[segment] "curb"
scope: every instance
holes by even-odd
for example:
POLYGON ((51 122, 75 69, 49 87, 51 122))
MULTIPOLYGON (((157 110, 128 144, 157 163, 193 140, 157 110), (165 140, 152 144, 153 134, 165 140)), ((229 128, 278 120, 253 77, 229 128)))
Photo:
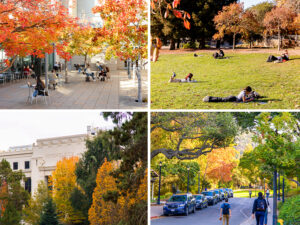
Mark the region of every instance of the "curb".
POLYGON ((149 219, 153 220, 151 219, 157 219, 165 217, 163 216, 154 216, 149 219))

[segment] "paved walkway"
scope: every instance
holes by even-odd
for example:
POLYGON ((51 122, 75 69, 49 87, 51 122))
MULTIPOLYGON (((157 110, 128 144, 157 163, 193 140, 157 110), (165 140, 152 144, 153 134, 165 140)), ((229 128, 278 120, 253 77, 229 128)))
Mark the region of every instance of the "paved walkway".
MULTIPOLYGON (((16 81, 15 83, 0 84, 0 108, 3 109, 146 109, 148 103, 141 103, 135 102, 137 94, 137 80, 128 80, 126 71, 114 71, 110 72, 111 79, 105 82, 101 82, 98 80, 95 82, 85 82, 85 75, 80 75, 75 71, 69 72, 69 83, 58 86, 56 90, 49 90, 50 99, 50 103, 45 104, 42 97, 38 97, 38 103, 32 102, 34 104, 26 103, 28 96, 28 88, 26 88, 26 79, 16 81)), ((148 91, 147 72, 145 70, 142 76, 142 86, 143 98, 147 98, 148 91)), ((35 83, 34 79, 29 81, 35 83)))

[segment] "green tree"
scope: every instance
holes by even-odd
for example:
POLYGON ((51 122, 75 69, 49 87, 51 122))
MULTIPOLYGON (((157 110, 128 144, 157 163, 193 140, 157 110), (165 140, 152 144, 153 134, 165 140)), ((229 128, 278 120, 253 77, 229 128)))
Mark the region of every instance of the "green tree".
POLYGON ((14 171, 10 168, 10 164, 4 158, 0 163, 0 190, 2 190, 0 197, 0 201, 4 206, 4 213, 1 213, 0 218, 0 224, 11 225, 15 225, 20 224, 21 218, 21 212, 23 207, 26 203, 29 197, 29 193, 22 188, 21 181, 25 181, 25 177, 22 171, 14 171))
POLYGON ((45 203, 42 211, 41 218, 39 225, 59 225, 58 219, 56 211, 56 208, 54 203, 52 199, 53 198, 48 198, 46 202, 46 205, 45 203))
POLYGON ((236 122, 230 113, 195 113, 185 112, 167 113, 161 112, 163 113, 151 113, 151 136, 152 140, 151 153, 151 158, 153 158, 159 154, 164 154, 169 159, 173 158, 184 159, 195 159, 204 154, 208 153, 217 148, 229 146, 233 141, 238 131, 238 128, 236 122), (160 140, 160 135, 155 134, 158 132, 163 132, 166 138, 166 142, 160 140), (157 137, 157 144, 153 145, 156 141, 157 137))
POLYGON ((33 196, 29 199, 28 204, 23 210, 23 217, 22 217, 25 222, 32 225, 39 225, 41 218, 40 219, 42 212, 44 206, 48 200, 49 196, 48 189, 47 185, 42 181, 40 181, 38 185, 37 191, 33 194, 35 195, 33 196))

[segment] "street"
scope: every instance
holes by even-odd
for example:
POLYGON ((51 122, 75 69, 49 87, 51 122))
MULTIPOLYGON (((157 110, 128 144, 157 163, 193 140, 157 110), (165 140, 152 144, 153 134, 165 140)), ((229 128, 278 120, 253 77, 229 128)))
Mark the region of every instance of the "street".
MULTIPOLYGON (((156 219, 151 220, 151 225, 171 225, 178 224, 183 225, 181 224, 196 225, 218 225, 223 223, 219 221, 220 209, 221 203, 216 204, 218 205, 210 206, 207 209, 197 210, 195 214, 191 214, 187 216, 173 216, 163 217, 156 219)), ((254 220, 250 219, 252 208, 253 202, 256 198, 230 198, 229 200, 230 206, 231 204, 232 215, 230 219, 230 225, 238 225, 242 224, 245 225, 249 225, 256 224, 254 220)), ((272 217, 270 212, 268 216, 268 224, 271 224, 272 217)), ((272 200, 270 200, 270 204, 272 204, 272 200)))

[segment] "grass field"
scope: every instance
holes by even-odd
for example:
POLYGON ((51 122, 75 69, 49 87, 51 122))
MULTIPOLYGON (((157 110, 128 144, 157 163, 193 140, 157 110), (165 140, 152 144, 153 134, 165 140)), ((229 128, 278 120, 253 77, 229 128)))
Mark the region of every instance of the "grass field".
MULTIPOLYGON (((234 197, 239 198, 249 198, 249 191, 248 189, 246 190, 242 190, 234 191, 234 197)), ((256 192, 253 188, 252 191, 252 198, 256 197, 254 196, 258 197, 258 193, 260 192, 264 193, 264 190, 258 190, 257 188, 256 192)), ((270 196, 274 195, 273 194, 273 190, 270 190, 270 196)))
POLYGON ((293 55, 290 61, 283 63, 267 63, 266 60, 269 54, 265 53, 227 53, 228 59, 221 59, 215 60, 210 53, 200 53, 202 57, 194 57, 193 53, 173 54, 161 55, 158 61, 151 64, 151 109, 300 109, 300 55, 297 56, 293 55), (244 103, 234 103, 230 102, 224 103, 206 103, 201 100, 207 95, 211 96, 224 97, 232 95, 237 96, 242 89, 247 86, 250 86, 261 95, 267 97, 256 102, 244 103), (177 74, 177 78, 183 79, 189 73, 193 73, 197 83, 167 83, 173 71, 177 74))

